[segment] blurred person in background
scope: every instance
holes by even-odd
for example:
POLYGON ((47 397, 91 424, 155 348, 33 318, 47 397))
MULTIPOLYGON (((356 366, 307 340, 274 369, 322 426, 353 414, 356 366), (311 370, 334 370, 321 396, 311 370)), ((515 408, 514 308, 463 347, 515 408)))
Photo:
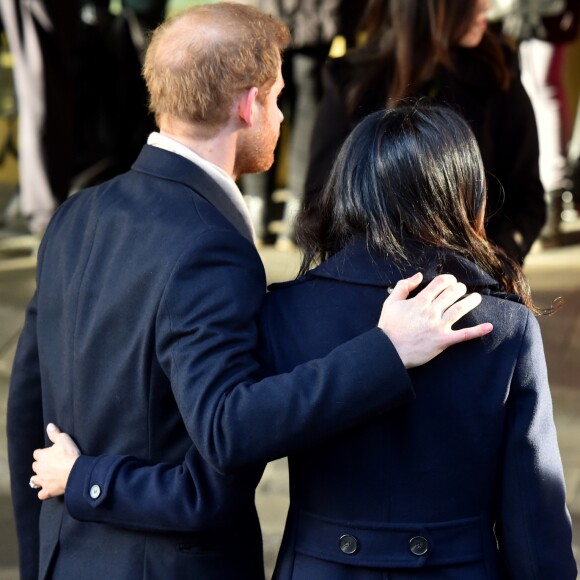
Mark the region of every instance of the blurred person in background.
POLYGON ((532 102, 538 127, 540 150, 540 176, 545 192, 548 210, 548 219, 542 235, 546 240, 557 239, 563 215, 564 200, 570 189, 570 170, 567 153, 572 133, 572 120, 564 76, 564 70, 568 45, 577 38, 580 15, 580 0, 518 0, 503 16, 503 32, 515 40, 519 47, 523 84, 532 102))
POLYGON ((72 186, 74 191, 98 183, 129 169, 150 132, 155 130, 155 120, 148 108, 148 94, 141 70, 150 32, 164 20, 168 0, 123 0, 115 7, 113 0, 80 0, 80 12, 77 63, 75 78, 75 123, 74 132, 75 154, 75 174, 72 186))
POLYGON ((360 30, 366 39, 362 47, 350 51, 342 58, 329 60, 324 72, 324 91, 313 133, 304 204, 314 203, 326 180, 341 143, 360 120, 370 113, 386 106, 392 107, 418 100, 447 105, 464 116, 473 130, 481 150, 488 179, 488 198, 485 221, 488 237, 515 260, 522 262, 544 225, 546 213, 542 184, 539 175, 539 154, 537 130, 532 106, 520 80, 516 53, 487 29, 486 14, 490 6, 489 0, 369 0, 360 30))
POLYGON ((26 218, 31 233, 42 235, 56 207, 78 188, 98 182, 129 168, 143 141, 154 126, 153 118, 148 114, 145 86, 140 76, 141 58, 147 30, 156 26, 164 17, 166 0, 123 0, 120 14, 112 14, 109 0, 68 0, 62 2, 2 0, 0 8, 13 60, 13 70, 18 111, 18 144, 19 190, 15 200, 18 210, 10 209, 26 218))
POLYGON ((12 56, 14 81, 18 112, 18 140, 19 194, 15 201, 21 214, 27 219, 28 228, 32 233, 42 235, 57 205, 66 199, 72 174, 73 158, 72 131, 73 121, 72 114, 73 90, 72 83, 74 63, 73 58, 79 14, 77 1, 67 1, 65 5, 42 1, 3 0, 0 4, 0 10, 12 56))

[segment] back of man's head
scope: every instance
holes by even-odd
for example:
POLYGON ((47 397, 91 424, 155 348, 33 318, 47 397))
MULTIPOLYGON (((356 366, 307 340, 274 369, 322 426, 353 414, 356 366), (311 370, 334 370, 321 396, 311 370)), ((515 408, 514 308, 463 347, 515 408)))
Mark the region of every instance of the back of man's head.
POLYGON ((219 2, 190 8, 173 16, 155 30, 146 54, 143 72, 150 95, 150 109, 158 119, 165 114, 188 123, 202 125, 209 131, 216 130, 229 120, 235 97, 245 90, 254 87, 267 91, 276 79, 282 53, 289 41, 289 32, 283 23, 251 6, 227 2, 219 2))

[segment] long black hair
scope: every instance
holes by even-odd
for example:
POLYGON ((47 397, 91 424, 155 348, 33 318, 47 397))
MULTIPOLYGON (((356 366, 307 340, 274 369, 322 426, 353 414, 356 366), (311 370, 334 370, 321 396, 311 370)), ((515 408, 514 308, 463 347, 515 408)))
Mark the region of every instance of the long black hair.
POLYGON ((506 291, 518 294, 526 305, 536 313, 540 312, 533 303, 527 281, 520 267, 487 239, 484 227, 486 192, 485 172, 476 139, 466 122, 448 107, 416 105, 376 111, 354 128, 341 149, 324 190, 316 203, 305 205, 297 217, 296 235, 303 257, 300 273, 304 274, 313 266, 338 252, 356 237, 364 236, 369 246, 401 263, 409 263, 408 245, 410 241, 437 248, 444 248, 468 258, 501 283, 506 291))

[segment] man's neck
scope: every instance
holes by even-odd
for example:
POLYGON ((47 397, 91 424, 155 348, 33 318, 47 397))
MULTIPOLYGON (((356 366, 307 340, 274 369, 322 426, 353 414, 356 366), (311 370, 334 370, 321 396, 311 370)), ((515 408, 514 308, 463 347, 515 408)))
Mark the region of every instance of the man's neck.
POLYGON ((235 180, 234 170, 236 149, 236 136, 226 127, 211 137, 200 137, 196 134, 195 127, 177 120, 172 119, 160 123, 160 133, 177 141, 204 159, 221 168, 235 180))

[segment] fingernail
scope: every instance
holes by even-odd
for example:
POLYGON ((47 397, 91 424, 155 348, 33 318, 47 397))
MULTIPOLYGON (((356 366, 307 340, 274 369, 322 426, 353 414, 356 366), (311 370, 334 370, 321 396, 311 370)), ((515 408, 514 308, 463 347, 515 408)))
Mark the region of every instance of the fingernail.
POLYGON ((56 429, 56 427, 53 423, 49 423, 47 426, 47 431, 52 431, 56 429))

